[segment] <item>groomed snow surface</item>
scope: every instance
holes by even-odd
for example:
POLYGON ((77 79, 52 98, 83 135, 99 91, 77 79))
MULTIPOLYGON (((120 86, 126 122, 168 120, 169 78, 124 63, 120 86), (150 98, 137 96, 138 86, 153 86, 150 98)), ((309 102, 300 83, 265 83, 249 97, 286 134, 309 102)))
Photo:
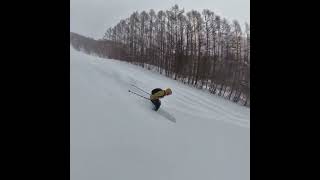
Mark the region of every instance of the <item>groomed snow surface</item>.
POLYGON ((128 63, 109 59, 104 59, 82 53, 70 47, 71 82, 70 87, 71 105, 70 140, 71 180, 250 180, 250 109, 219 97, 188 86, 156 73, 128 63), (161 99, 162 104, 158 113, 153 111, 151 102, 127 91, 130 90, 149 97, 131 84, 139 87, 149 92, 155 88, 164 88, 171 87, 173 95, 161 99))

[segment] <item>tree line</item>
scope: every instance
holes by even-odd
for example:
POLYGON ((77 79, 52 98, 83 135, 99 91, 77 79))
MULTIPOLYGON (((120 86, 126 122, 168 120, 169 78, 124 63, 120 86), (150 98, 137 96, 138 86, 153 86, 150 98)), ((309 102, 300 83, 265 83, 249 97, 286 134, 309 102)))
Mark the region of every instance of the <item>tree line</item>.
POLYGON ((100 56, 117 59, 125 61, 148 68, 152 68, 156 70, 160 73, 189 85, 202 89, 206 89, 210 92, 246 106, 250 106, 250 29, 249 24, 245 23, 245 30, 242 30, 241 26, 237 20, 230 22, 211 11, 206 9, 201 12, 194 10, 185 13, 184 9, 180 9, 178 5, 174 5, 170 10, 155 12, 154 10, 138 12, 133 12, 128 18, 121 20, 113 27, 108 28, 104 36, 101 40, 97 40, 93 49, 100 56))

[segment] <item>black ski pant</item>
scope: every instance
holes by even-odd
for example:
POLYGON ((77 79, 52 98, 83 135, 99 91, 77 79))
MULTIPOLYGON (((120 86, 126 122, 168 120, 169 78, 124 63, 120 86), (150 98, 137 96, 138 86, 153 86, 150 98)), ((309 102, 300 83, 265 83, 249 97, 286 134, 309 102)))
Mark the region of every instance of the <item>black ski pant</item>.
POLYGON ((154 109, 156 111, 160 108, 161 104, 161 101, 158 99, 154 100, 151 100, 151 101, 154 105, 155 106, 154 109))

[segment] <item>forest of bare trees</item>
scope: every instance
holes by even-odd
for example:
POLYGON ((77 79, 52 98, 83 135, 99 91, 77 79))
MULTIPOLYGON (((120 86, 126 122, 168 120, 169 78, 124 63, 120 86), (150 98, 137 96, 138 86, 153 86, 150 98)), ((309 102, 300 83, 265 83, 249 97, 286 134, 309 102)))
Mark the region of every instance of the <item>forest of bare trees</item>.
POLYGON ((76 33, 70 32, 70 42, 73 47, 77 50, 82 51, 88 54, 94 55, 105 58, 113 58, 117 59, 118 55, 120 59, 119 53, 120 54, 124 54, 127 52, 121 52, 121 49, 117 48, 118 47, 116 42, 111 41, 107 40, 95 40, 91 38, 87 37, 81 35, 76 33))
POLYGON ((210 93, 219 95, 235 102, 240 103, 246 106, 250 106, 250 31, 249 24, 245 24, 244 31, 237 20, 230 22, 224 18, 207 9, 200 12, 194 10, 187 12, 175 5, 169 10, 156 12, 152 9, 148 12, 145 11, 132 13, 128 18, 122 20, 117 24, 107 30, 102 40, 98 40, 91 44, 92 48, 97 55, 126 61, 143 67, 152 68, 167 76, 200 89, 207 89, 210 93))

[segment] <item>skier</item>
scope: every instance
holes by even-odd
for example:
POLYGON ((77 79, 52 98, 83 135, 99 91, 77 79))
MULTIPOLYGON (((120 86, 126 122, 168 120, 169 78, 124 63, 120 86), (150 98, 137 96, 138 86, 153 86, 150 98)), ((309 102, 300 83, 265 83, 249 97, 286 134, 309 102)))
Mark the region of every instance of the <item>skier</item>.
POLYGON ((160 108, 161 102, 159 99, 159 98, 163 98, 165 96, 171 95, 172 93, 171 89, 169 88, 168 88, 164 90, 163 90, 159 88, 155 88, 157 89, 153 89, 151 92, 150 98, 151 102, 155 105, 154 110, 156 111, 160 108))

